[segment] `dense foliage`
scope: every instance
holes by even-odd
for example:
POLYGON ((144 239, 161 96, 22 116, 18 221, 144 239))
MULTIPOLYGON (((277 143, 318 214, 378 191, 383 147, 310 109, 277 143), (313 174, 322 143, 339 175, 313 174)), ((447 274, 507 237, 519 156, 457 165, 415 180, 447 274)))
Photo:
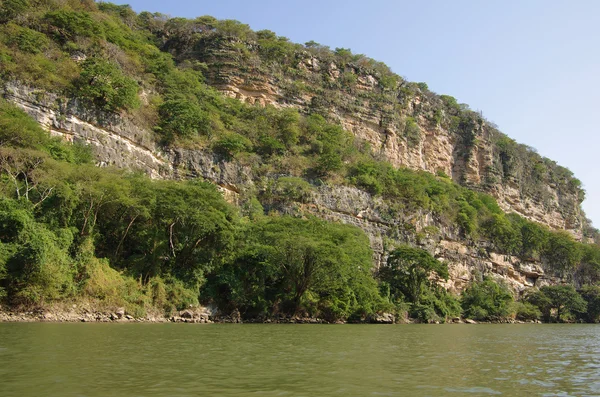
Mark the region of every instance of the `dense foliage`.
POLYGON ((576 291, 574 287, 570 285, 558 285, 554 286, 543 286, 538 290, 528 295, 527 300, 541 311, 544 321, 549 322, 553 321, 560 322, 566 319, 565 316, 570 316, 574 317, 581 314, 586 313, 587 308, 587 304, 580 294, 576 291))
POLYGON ((505 318, 511 314, 513 301, 513 296, 509 289, 504 285, 494 282, 491 278, 486 278, 481 282, 472 284, 462 293, 461 303, 466 317, 478 320, 493 320, 505 318))
POLYGON ((378 276, 380 283, 380 288, 399 311, 406 308, 409 316, 424 322, 439 321, 444 321, 451 317, 459 316, 461 311, 458 301, 455 297, 449 294, 437 284, 437 280, 446 280, 448 276, 447 265, 434 258, 425 250, 408 246, 401 246, 390 253, 387 265, 379 269, 378 276))
POLYGON ((203 182, 153 181, 146 177, 113 169, 98 168, 89 163, 89 154, 85 148, 66 144, 51 138, 31 119, 5 102, 0 102, 0 125, 21 129, 1 136, 0 163, 2 169, 0 205, 0 287, 5 300, 14 305, 42 304, 63 299, 87 298, 114 305, 127 305, 130 311, 138 313, 150 308, 170 310, 197 304, 201 287, 205 301, 216 300, 225 308, 239 309, 249 316, 278 312, 288 314, 309 314, 334 320, 351 316, 365 316, 385 307, 371 273, 372 255, 367 237, 357 228, 318 220, 260 216, 251 224, 239 217, 233 207, 226 203, 213 185, 203 182))
POLYGON ((307 220, 285 217, 266 217, 245 226, 234 259, 209 281, 210 286, 207 294, 216 298, 219 307, 241 310, 242 315, 254 317, 280 313, 298 315, 321 316, 329 320, 353 317, 360 318, 385 308, 385 302, 380 296, 371 272, 372 256, 366 236, 354 227, 329 223, 313 218, 307 220))

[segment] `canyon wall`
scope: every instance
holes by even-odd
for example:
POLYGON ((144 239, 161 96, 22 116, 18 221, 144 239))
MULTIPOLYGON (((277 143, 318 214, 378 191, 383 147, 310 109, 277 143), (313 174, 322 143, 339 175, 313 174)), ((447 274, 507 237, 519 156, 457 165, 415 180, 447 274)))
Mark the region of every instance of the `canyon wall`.
MULTIPOLYGON (((274 208, 285 213, 312 214, 324 219, 351 224, 361 228, 369 237, 374 253, 375 266, 380 266, 385 262, 388 252, 401 243, 410 243, 426 249, 448 265, 450 276, 449 281, 441 281, 448 290, 455 292, 461 292, 471 280, 486 274, 506 282, 515 292, 520 293, 531 287, 554 283, 559 281, 545 274, 540 263, 523 261, 516 257, 497 254, 484 244, 467 243, 461 236, 457 228, 445 226, 432 214, 427 212, 394 214, 383 199, 353 187, 324 185, 313 188, 310 194, 301 201, 288 201, 276 203, 274 208)), ((99 165, 113 165, 118 167, 142 171, 154 178, 202 178, 216 184, 230 202, 237 203, 246 190, 260 190, 261 182, 252 173, 251 169, 233 161, 224 161, 211 152, 186 149, 161 150, 155 143, 152 132, 135 126, 131 121, 120 119, 114 115, 89 111, 80 106, 75 100, 70 100, 20 84, 14 83, 5 86, 4 97, 24 110, 52 134, 71 141, 81 141, 92 146, 99 165)))
POLYGON ((215 34, 205 34, 188 46, 194 50, 181 53, 165 44, 165 48, 181 61, 188 60, 201 61, 207 65, 207 82, 228 96, 259 106, 293 107, 302 112, 316 112, 341 125, 359 139, 369 144, 373 150, 395 166, 446 174, 456 182, 473 189, 487 192, 494 196, 504 211, 512 212, 555 229, 569 230, 575 237, 581 239, 586 220, 579 206, 584 197, 578 182, 569 171, 540 156, 531 149, 515 143, 477 113, 455 102, 454 98, 436 95, 421 84, 409 83, 398 77, 392 83, 385 81, 386 76, 360 59, 341 63, 329 53, 301 50, 287 56, 285 64, 270 60, 267 51, 255 43, 225 38, 215 34))

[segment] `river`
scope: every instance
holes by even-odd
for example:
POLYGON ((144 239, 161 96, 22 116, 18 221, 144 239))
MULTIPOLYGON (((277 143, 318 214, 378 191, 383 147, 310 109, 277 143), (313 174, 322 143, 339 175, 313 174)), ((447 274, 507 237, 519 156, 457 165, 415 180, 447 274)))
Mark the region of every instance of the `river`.
POLYGON ((174 324, 90 324, 0 323, 0 396, 318 396, 439 396, 480 395, 535 396, 600 395, 600 327, 589 325, 249 325, 224 324, 202 325, 174 324))

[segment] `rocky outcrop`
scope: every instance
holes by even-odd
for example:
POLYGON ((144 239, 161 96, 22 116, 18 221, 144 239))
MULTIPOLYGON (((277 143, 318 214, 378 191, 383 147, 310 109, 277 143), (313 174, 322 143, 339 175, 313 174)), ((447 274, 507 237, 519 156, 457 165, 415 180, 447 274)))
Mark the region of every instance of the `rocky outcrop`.
POLYGON ((359 227, 368 235, 374 252, 374 261, 377 267, 383 265, 387 258, 387 254, 399 244, 409 243, 427 250, 437 258, 448 265, 450 279, 438 281, 448 290, 459 294, 471 282, 487 275, 504 282, 518 295, 532 287, 558 283, 560 280, 545 274, 541 263, 523 261, 517 257, 504 255, 494 252, 484 243, 476 244, 466 241, 455 227, 445 226, 430 213, 421 212, 391 217, 389 208, 384 201, 356 188, 339 186, 333 187, 323 186, 316 190, 307 204, 301 205, 304 211, 328 220, 341 222, 359 227))
POLYGON ((98 165, 113 165, 118 167, 142 171, 155 178, 171 174, 169 159, 159 149, 155 142, 153 134, 149 131, 139 128, 130 121, 117 115, 97 111, 91 112, 83 107, 77 100, 66 98, 15 82, 6 84, 3 97, 21 108, 42 125, 52 135, 61 137, 68 141, 74 142, 81 141, 91 146, 98 161, 98 165))

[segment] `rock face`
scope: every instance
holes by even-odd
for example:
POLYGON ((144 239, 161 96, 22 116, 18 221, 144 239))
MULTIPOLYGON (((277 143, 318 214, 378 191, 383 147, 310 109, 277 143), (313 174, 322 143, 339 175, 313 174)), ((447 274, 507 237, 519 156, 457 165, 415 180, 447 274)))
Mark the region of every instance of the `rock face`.
POLYGON ((475 112, 456 113, 470 116, 461 119, 450 113, 441 96, 402 81, 391 87, 385 84, 381 73, 372 68, 361 66, 360 61, 337 64, 329 58, 305 50, 296 52, 292 61, 284 66, 270 61, 258 44, 208 35, 199 39, 192 54, 175 54, 180 60, 191 58, 207 63, 207 81, 225 95, 253 104, 294 107, 303 112, 319 112, 351 132, 394 165, 435 173, 442 172, 452 177, 454 181, 474 189, 486 191, 495 197, 503 211, 515 212, 528 219, 548 225, 552 228, 570 230, 577 238, 581 238, 585 219, 579 206, 584 196, 568 171, 524 146, 512 143, 510 151, 505 144, 507 138, 475 112), (544 178, 544 183, 534 183, 544 178))
POLYGON ((302 205, 303 211, 331 221, 338 221, 360 227, 369 237, 374 254, 374 261, 377 267, 384 264, 390 251, 398 244, 407 242, 427 250, 439 260, 448 264, 450 278, 446 281, 439 279, 439 283, 451 292, 460 293, 472 281, 484 275, 489 275, 498 280, 503 280, 515 293, 520 294, 532 287, 558 283, 559 280, 545 274, 541 263, 523 261, 517 257, 498 254, 483 245, 470 245, 462 239, 458 230, 452 227, 445 226, 430 213, 415 213, 392 218, 388 215, 389 209, 383 201, 355 188, 345 187, 332 187, 322 186, 315 191, 308 203, 302 205))
POLYGON ((166 156, 160 152, 156 145, 151 132, 136 127, 132 122, 122 119, 118 115, 96 112, 90 112, 82 107, 76 100, 66 100, 62 97, 30 87, 16 83, 8 83, 4 89, 4 97, 21 108, 36 120, 52 135, 61 137, 70 142, 81 141, 91 145, 100 166, 109 165, 143 171, 154 178, 169 175, 171 171, 169 162, 166 156))
MULTIPOLYGON (((541 264, 522 262, 517 258, 496 254, 484 246, 468 246, 454 227, 446 226, 431 213, 422 212, 397 214, 382 200, 356 188, 343 186, 319 186, 301 203, 283 203, 279 209, 285 213, 299 210, 325 219, 354 225, 363 229, 369 238, 374 252, 374 261, 377 267, 386 262, 388 252, 400 243, 410 243, 426 249, 448 265, 451 278, 443 285, 450 290, 460 292, 474 278, 486 274, 505 281, 518 293, 530 287, 556 282, 544 274, 541 264)), ((257 188, 251 170, 236 162, 223 161, 212 153, 197 150, 177 149, 162 152, 154 142, 152 132, 137 127, 131 122, 114 115, 87 112, 75 101, 67 101, 57 96, 15 83, 7 85, 3 96, 24 110, 52 133, 71 141, 82 141, 91 145, 100 164, 140 170, 155 178, 202 178, 218 185, 228 200, 235 203, 244 189, 257 188)), ((458 172, 455 153, 456 138, 438 129, 427 131, 418 147, 408 150, 397 147, 386 152, 395 164, 433 171, 440 169, 453 175, 458 172)), ((517 187, 495 185, 497 197, 504 197, 503 207, 518 212, 526 208, 530 217, 554 227, 569 226, 574 231, 579 223, 565 224, 578 213, 578 205, 571 208, 552 207, 554 212, 527 204, 529 199, 511 191, 517 187)), ((351 128, 358 134, 377 136, 380 127, 359 116, 343 118, 343 123, 356 122, 351 128)), ((489 161, 490 147, 482 143, 472 161, 489 161)), ((482 167, 464 167, 470 181, 479 180, 482 167)), ((266 102, 276 100, 277 89, 272 87, 270 94, 260 98, 266 102)), ((556 187, 547 186, 556 194, 555 198, 559 204, 563 193, 556 187)), ((189 320, 189 313, 185 312, 178 317, 189 320)), ((114 317, 121 319, 125 313, 117 312, 114 317)), ((244 95, 258 92, 245 89, 244 95)), ((365 85, 372 80, 366 78, 365 85)))

